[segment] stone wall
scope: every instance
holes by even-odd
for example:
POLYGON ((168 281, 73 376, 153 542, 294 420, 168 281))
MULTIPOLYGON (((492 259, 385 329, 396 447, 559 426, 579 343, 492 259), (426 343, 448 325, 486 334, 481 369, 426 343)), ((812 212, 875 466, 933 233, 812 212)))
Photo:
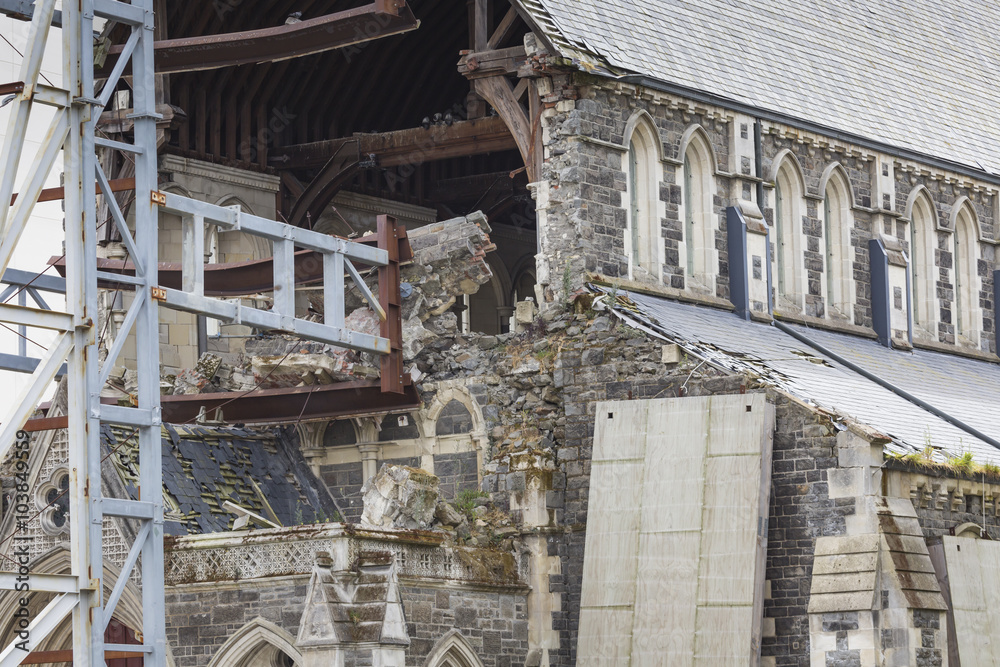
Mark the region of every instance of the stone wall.
POLYGON ((628 223, 625 202, 627 123, 638 113, 649 114, 661 140, 662 158, 658 163, 660 232, 665 251, 661 277, 638 272, 633 279, 657 282, 696 297, 728 299, 728 245, 725 233, 725 208, 741 199, 756 201, 756 180, 763 177, 765 197, 759 204, 770 226, 774 226, 774 161, 791 152, 804 181, 802 229, 805 298, 801 317, 827 319, 871 329, 872 322, 868 241, 882 233, 898 237, 909 251, 907 201, 915 188, 927 187, 941 225, 934 254, 940 312, 936 342, 988 352, 994 349, 993 278, 998 193, 992 186, 910 163, 834 139, 771 123, 763 124, 761 175, 753 168, 753 119, 722 108, 699 104, 683 98, 580 74, 554 74, 538 83, 547 107, 543 114, 543 139, 546 157, 536 195, 539 211, 539 282, 543 303, 556 304, 585 281, 588 271, 619 279, 629 278, 625 239, 628 223), (680 169, 683 143, 694 126, 708 142, 715 157, 713 205, 708 217, 714 227, 717 260, 715 289, 706 294, 687 278, 681 243, 685 241, 681 211, 680 169), (833 168, 845 175, 851 197, 848 259, 853 288, 853 313, 833 313, 825 293, 826 271, 823 188, 833 168), (950 222, 955 207, 968 199, 976 214, 983 241, 978 243, 976 268, 981 284, 976 305, 978 340, 964 341, 956 337, 952 315, 954 295, 950 222))
MULTIPOLYGON (((191 585, 168 588, 166 595, 167 617, 167 638, 177 667, 200 667, 208 664, 222 645, 246 624, 260 617, 285 630, 293 638, 297 636, 310 575, 212 585, 191 585)), ((439 640, 452 629, 458 630, 475 651, 486 667, 511 667, 524 664, 528 648, 528 632, 525 595, 521 593, 469 590, 455 584, 436 587, 400 585, 407 629, 412 642, 406 651, 406 665, 422 665, 439 640)), ((346 651, 345 664, 370 665, 371 650, 346 651)))
POLYGON ((227 584, 168 587, 165 595, 167 643, 172 649, 175 667, 193 667, 207 665, 218 650, 235 632, 258 617, 275 624, 295 637, 297 633, 309 581, 308 575, 227 584))
POLYGON ((929 539, 951 534, 966 523, 985 527, 994 540, 1000 537, 1000 505, 997 501, 1000 496, 1000 479, 994 474, 963 474, 957 471, 948 471, 942 466, 921 466, 893 459, 887 461, 886 483, 889 495, 894 497, 909 498, 915 510, 925 537, 929 539))
POLYGON ((411 587, 403 585, 401 590, 407 627, 411 642, 406 652, 406 666, 422 666, 439 639, 453 629, 458 630, 480 658, 485 667, 519 667, 524 665, 528 649, 528 626, 525 595, 519 594, 476 592, 447 587, 411 587))
POLYGON ((767 572, 768 588, 764 608, 765 617, 762 656, 769 659, 762 663, 782 667, 809 667, 810 627, 807 612, 816 538, 847 534, 845 518, 855 512, 855 498, 831 499, 828 492, 828 473, 838 467, 836 432, 829 420, 790 400, 782 398, 776 402, 776 421, 773 451, 771 501, 768 530, 767 572))

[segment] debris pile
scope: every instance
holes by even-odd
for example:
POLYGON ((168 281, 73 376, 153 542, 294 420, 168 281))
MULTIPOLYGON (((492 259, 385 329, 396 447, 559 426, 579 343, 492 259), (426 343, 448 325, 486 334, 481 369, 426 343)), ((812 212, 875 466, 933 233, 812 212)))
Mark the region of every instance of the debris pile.
MULTIPOLYGON (((457 317, 451 309, 463 295, 474 293, 493 277, 485 256, 496 248, 489 238, 490 227, 484 214, 476 213, 407 231, 414 254, 413 261, 401 268, 401 294, 403 298, 403 357, 412 362, 433 340, 457 335, 457 317)), ((264 389, 328 384, 356 380, 371 380, 379 377, 380 360, 373 355, 280 335, 264 335, 246 340, 242 354, 222 356, 208 353, 202 355, 195 367, 164 378, 163 394, 188 394, 246 391, 258 386, 264 389)), ((351 289, 345 296, 347 329, 374 335, 379 335, 380 321, 375 312, 365 303, 357 289, 351 289)), ((310 317, 322 318, 322 304, 318 296, 310 296, 310 317)), ((129 370, 112 379, 124 392, 130 393, 129 370)), ((370 289, 377 294, 377 276, 373 273, 366 278, 370 289)))
POLYGON ((414 530, 435 530, 447 533, 449 542, 460 545, 479 547, 500 547, 506 550, 513 550, 518 530, 509 515, 492 505, 488 494, 475 490, 462 491, 453 505, 440 498, 438 478, 426 471, 409 467, 384 464, 377 474, 367 481, 361 490, 364 504, 361 526, 414 530))

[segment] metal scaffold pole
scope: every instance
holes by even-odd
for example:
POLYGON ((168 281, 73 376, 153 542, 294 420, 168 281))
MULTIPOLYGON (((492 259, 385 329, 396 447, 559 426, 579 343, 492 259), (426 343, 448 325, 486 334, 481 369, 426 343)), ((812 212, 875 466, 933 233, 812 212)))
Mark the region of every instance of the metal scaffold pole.
MULTIPOLYGON (((44 643, 46 637, 72 616, 72 658, 74 665, 104 665, 105 651, 142 652, 146 666, 166 665, 163 562, 163 518, 160 452, 158 303, 151 298, 157 275, 156 146, 152 0, 133 0, 131 5, 113 0, 83 0, 62 5, 60 45, 52 28, 55 0, 39 0, 34 4, 27 48, 17 82, 0 163, 2 178, 0 185, 0 273, 5 272, 60 150, 63 156, 66 274, 66 313, 0 304, 0 322, 56 330, 57 336, 35 368, 29 385, 2 423, 0 458, 4 457, 65 360, 68 396, 69 482, 71 571, 68 576, 29 574, 26 581, 32 593, 56 593, 56 598, 31 620, 24 639, 0 651, 0 667, 17 664, 44 643), (123 346, 130 327, 122 328, 101 369, 97 350, 98 294, 96 199, 98 187, 135 265, 135 296, 125 320, 136 329, 138 389, 133 407, 101 405, 101 385, 123 346), (101 492, 101 421, 136 428, 139 443, 140 499, 104 498, 101 492), (143 609, 140 646, 105 645, 105 630, 132 572, 139 568, 143 609), (134 143, 95 139, 96 124, 129 64, 132 73, 134 143), (98 145, 126 152, 136 164, 133 236, 95 154, 98 145), (138 521, 139 531, 113 587, 105 588, 102 536, 105 517, 123 517, 138 521), (110 76, 95 90, 93 54, 95 16, 130 27, 130 37, 110 76), (42 145, 23 179, 18 179, 29 119, 39 104, 56 109, 42 145), (63 75, 62 88, 40 82, 41 61, 47 48, 62 52, 63 75)), ((9 589, 21 583, 17 576, 0 574, 0 584, 9 589)))
MULTIPOLYGON (((0 462, 24 436, 20 431, 60 372, 67 378, 71 574, 64 576, 23 571, 31 593, 56 594, 50 603, 31 620, 26 637, 0 649, 0 667, 13 667, 34 651, 33 663, 66 662, 66 651, 39 651, 46 638, 72 618, 72 663, 87 666, 103 665, 109 650, 118 656, 141 654, 147 667, 164 667, 166 660, 158 306, 163 306, 233 323, 293 334, 301 338, 383 356, 381 391, 403 392, 399 276, 400 231, 393 218, 379 216, 377 248, 255 216, 234 207, 218 206, 157 190, 157 141, 152 0, 86 0, 64 4, 60 17, 55 11, 55 0, 36 0, 32 9, 30 31, 18 82, 0 86, 0 94, 14 93, 0 164, 0 281, 23 288, 42 309, 0 303, 0 323, 56 331, 56 337, 41 360, 0 353, 0 368, 32 373, 31 383, 0 423, 0 462), (206 295, 204 237, 209 226, 261 237, 273 243, 273 308, 263 310, 206 295), (63 158, 66 274, 66 312, 47 311, 38 290, 59 291, 59 280, 29 280, 8 265, 61 150, 63 158), (139 497, 104 497, 101 483, 102 461, 111 454, 102 450, 101 423, 130 427, 138 440, 139 497), (295 305, 297 254, 299 248, 322 256, 324 322, 298 318, 295 305), (158 286, 158 220, 161 212, 182 217, 182 290, 158 286), (130 578, 140 582, 142 598, 141 646, 104 643, 105 633, 130 578), (133 299, 101 363, 98 352, 98 284, 111 284, 133 291, 133 299), (112 273, 98 269, 96 196, 101 195, 134 270, 112 273), (119 151, 135 164, 133 219, 130 226, 95 153, 99 149, 119 151), (128 340, 135 340, 137 387, 129 406, 101 404, 100 393, 128 340), (104 582, 103 531, 106 518, 134 520, 139 529, 122 566, 112 581, 104 582), (94 78, 94 18, 127 27, 128 36, 98 93, 94 78), (99 120, 126 74, 130 74, 132 139, 95 137, 99 120), (345 315, 346 279, 382 320, 381 336, 349 329, 345 315), (41 104, 56 109, 42 144, 23 179, 18 172, 33 108, 41 104), (47 46, 63 53, 63 88, 39 82, 42 58, 47 46), (379 296, 371 290, 358 268, 378 269, 379 296), (52 24, 61 25, 61 44, 50 38, 52 24)), ((0 589, 17 589, 22 583, 22 573, 0 571, 0 589)), ((0 0, 0 12, 23 16, 30 6, 13 0, 0 0)))

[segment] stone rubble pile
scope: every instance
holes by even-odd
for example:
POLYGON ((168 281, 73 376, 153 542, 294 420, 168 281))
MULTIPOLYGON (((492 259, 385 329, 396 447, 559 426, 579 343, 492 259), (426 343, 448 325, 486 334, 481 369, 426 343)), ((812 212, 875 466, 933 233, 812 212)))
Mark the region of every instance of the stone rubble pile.
MULTIPOLYGON (((457 318, 451 309, 462 296, 474 293, 493 277, 485 256, 496 248, 489 238, 490 226, 481 211, 470 215, 409 230, 407 234, 414 253, 414 260, 401 268, 403 307, 403 357, 408 363, 418 357, 427 345, 443 337, 447 339, 457 334, 457 318)), ((202 355, 195 367, 164 378, 162 394, 191 394, 250 390, 255 387, 266 388, 306 386, 356 380, 371 380, 379 377, 380 362, 377 356, 281 335, 267 335, 246 339, 244 353, 229 358, 210 353, 202 355)), ((379 335, 380 323, 376 314, 364 301, 356 288, 346 294, 346 326, 351 330, 374 335, 379 335)), ((322 303, 310 296, 310 318, 322 319, 322 303)), ((127 370, 118 380, 122 390, 129 392, 129 378, 127 370)), ((374 272, 366 278, 369 288, 377 294, 377 277, 374 272)))
POLYGON ((477 547, 491 547, 511 550, 519 546, 514 542, 518 532, 509 515, 493 506, 487 494, 474 491, 461 493, 456 503, 448 503, 440 497, 438 478, 426 471, 409 467, 383 464, 378 473, 367 481, 361 491, 365 508, 360 521, 362 527, 414 530, 432 530, 446 532, 448 542, 459 545, 477 547))

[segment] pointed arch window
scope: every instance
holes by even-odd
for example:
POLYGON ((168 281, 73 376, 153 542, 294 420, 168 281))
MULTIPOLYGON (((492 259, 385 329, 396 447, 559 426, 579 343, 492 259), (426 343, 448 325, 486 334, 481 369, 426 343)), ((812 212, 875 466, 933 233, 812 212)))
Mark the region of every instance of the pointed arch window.
POLYGON ((437 644, 428 656, 424 664, 428 667, 483 667, 482 662, 466 639, 457 631, 453 630, 444 636, 437 644))
POLYGON ((647 118, 639 116, 628 140, 626 199, 627 220, 626 249, 628 260, 629 277, 651 277, 658 281, 661 279, 664 250, 662 236, 660 232, 659 177, 660 162, 659 157, 660 149, 658 133, 647 118))
POLYGON ((803 258, 804 242, 802 231, 803 201, 804 190, 802 177, 793 159, 785 158, 780 164, 775 179, 775 194, 773 249, 774 256, 772 274, 775 285, 775 303, 781 308, 801 309, 804 291, 804 262, 803 258))
POLYGON ((969 203, 964 203, 955 218, 955 229, 953 235, 953 280, 954 298, 952 306, 952 320, 954 324, 956 335, 961 337, 978 345, 978 336, 981 319, 979 299, 980 289, 978 270, 978 249, 976 216, 969 203))
POLYGON ((716 246, 716 237, 719 226, 717 217, 714 213, 714 157, 710 145, 701 129, 696 126, 688 131, 688 139, 684 149, 681 170, 681 217, 685 250, 683 260, 690 287, 706 289, 711 293, 715 293, 715 281, 718 271, 718 252, 716 246))
POLYGON ((936 339, 940 307, 937 295, 937 269, 935 261, 935 250, 937 246, 936 216, 933 202, 926 191, 922 191, 913 202, 910 218, 909 241, 909 261, 912 316, 915 336, 930 336, 936 339))
POLYGON ((853 309, 856 296, 853 275, 853 248, 851 244, 851 231, 853 227, 852 202, 850 185, 840 169, 835 168, 830 174, 824 190, 823 213, 825 255, 824 260, 825 279, 823 287, 827 308, 827 316, 840 317, 853 321, 853 309))

